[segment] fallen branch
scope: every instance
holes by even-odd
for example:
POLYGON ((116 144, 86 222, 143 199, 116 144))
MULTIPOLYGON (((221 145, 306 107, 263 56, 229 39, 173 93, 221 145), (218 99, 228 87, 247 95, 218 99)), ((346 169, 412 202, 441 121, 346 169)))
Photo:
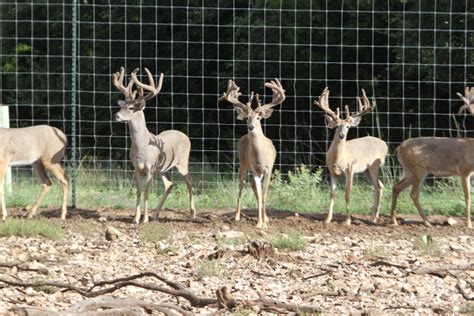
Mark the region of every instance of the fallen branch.
POLYGON ((2 262, 1 264, 0 262, 0 267, 6 268, 10 268, 11 269, 16 267, 19 270, 25 271, 38 272, 45 275, 49 273, 48 269, 43 267, 39 268, 35 267, 31 267, 30 265, 23 263, 14 263, 2 262))

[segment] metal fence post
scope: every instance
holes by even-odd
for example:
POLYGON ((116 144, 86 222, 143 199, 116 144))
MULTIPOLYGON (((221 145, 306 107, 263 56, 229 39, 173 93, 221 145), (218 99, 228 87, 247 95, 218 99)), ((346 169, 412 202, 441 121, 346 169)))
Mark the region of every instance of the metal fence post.
POLYGON ((72 207, 76 209, 76 186, 77 164, 77 152, 76 135, 76 116, 77 106, 76 102, 77 84, 77 21, 78 23, 77 14, 77 0, 73 0, 72 3, 72 54, 71 77, 71 137, 72 157, 71 155, 72 165, 71 189, 72 191, 72 207))

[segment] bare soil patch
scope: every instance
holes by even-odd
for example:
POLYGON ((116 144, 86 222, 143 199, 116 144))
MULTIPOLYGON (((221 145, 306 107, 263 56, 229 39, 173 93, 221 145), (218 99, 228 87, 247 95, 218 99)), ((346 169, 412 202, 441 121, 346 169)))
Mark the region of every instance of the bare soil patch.
MULTIPOLYGON (((60 282, 87 289, 97 283, 147 272, 155 273, 181 285, 199 297, 216 298, 224 287, 236 304, 229 306, 192 306, 188 300, 161 292, 129 285, 105 295, 115 298, 132 298, 151 304, 171 304, 191 313, 213 313, 226 311, 237 315, 271 311, 254 302, 260 296, 283 303, 317 307, 324 313, 419 313, 436 314, 473 312, 474 274, 474 231, 467 229, 465 218, 456 218, 457 224, 447 226, 445 217, 430 217, 434 227, 425 227, 417 216, 400 215, 406 220, 394 228, 384 216, 378 225, 369 224, 367 216, 354 216, 353 225, 348 227, 343 224, 343 217, 336 217, 334 223, 327 225, 322 224, 323 214, 298 214, 288 211, 270 211, 270 228, 264 231, 256 230, 256 210, 244 210, 242 220, 237 224, 233 219, 233 210, 223 210, 198 213, 198 219, 190 220, 187 211, 165 210, 160 219, 145 225, 132 225, 133 211, 101 209, 97 210, 71 210, 64 225, 66 236, 63 240, 53 241, 41 238, 0 237, 0 278, 20 282, 60 282), (307 245, 303 251, 250 249, 254 241, 269 246, 273 237, 291 233, 302 235, 307 245), (104 233, 109 226, 121 232, 119 238, 108 242, 104 233)), ((48 310, 63 311, 87 298, 75 291, 60 291, 50 286, 16 286, 0 282, 0 314, 15 314, 13 307, 27 306, 48 310)), ((59 223, 57 210, 45 210, 39 216, 59 223)), ((150 277, 139 280, 145 284, 164 285, 159 280, 150 277)), ((20 216, 24 212, 13 209, 13 215, 20 216)))

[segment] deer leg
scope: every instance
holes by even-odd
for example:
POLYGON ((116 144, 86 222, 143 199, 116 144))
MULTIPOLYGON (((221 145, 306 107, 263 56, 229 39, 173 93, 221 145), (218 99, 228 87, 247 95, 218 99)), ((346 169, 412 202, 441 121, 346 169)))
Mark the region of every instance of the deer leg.
MULTIPOLYGON (((239 190, 237 202, 236 211, 235 220, 238 221, 240 220, 241 208, 240 200, 244 184, 245 177, 247 173, 247 169, 241 166, 240 170, 239 179, 239 190)), ((258 200, 258 194, 256 194, 257 202, 258 200)), ((254 181, 253 184, 254 185, 255 185, 254 181)))
POLYGON ((52 172, 55 177, 57 178, 61 185, 63 190, 62 204, 61 211, 61 219, 64 220, 66 219, 67 209, 68 184, 68 179, 66 174, 59 163, 54 163, 50 164, 45 164, 45 167, 52 172))
POLYGON ((159 203, 155 210, 156 214, 155 217, 158 218, 160 217, 160 213, 167 197, 171 191, 173 186, 173 184, 169 177, 170 176, 166 173, 160 173, 164 186, 165 189, 162 197, 159 202, 159 203))
POLYGON ((330 198, 329 211, 325 221, 326 224, 330 223, 332 221, 334 204, 335 197, 338 179, 335 175, 331 174, 331 187, 330 198))
POLYGON ((134 172, 134 176, 136 187, 136 210, 135 214, 134 221, 135 224, 139 224, 140 216, 140 204, 142 189, 142 177, 139 170, 135 169, 134 172))
POLYGON ((349 206, 351 189, 352 189, 353 175, 352 171, 349 171, 346 175, 345 195, 346 213, 346 219, 345 224, 347 225, 351 225, 351 219, 349 206))
POLYGON ((51 188, 52 184, 49 178, 46 173, 45 169, 45 165, 40 161, 37 161, 32 164, 32 166, 40 180, 41 181, 42 189, 36 201, 28 212, 27 214, 27 218, 30 219, 34 216, 42 201, 44 197, 49 190, 51 188))
POLYGON ((397 201, 399 194, 409 186, 412 184, 412 176, 407 174, 406 174, 403 179, 398 182, 393 186, 392 193, 391 217, 391 221, 394 226, 398 225, 397 219, 396 216, 397 214, 396 209, 397 205, 397 201))
POLYGON ((471 205, 470 190, 471 186, 470 179, 470 175, 467 176, 462 178, 462 181, 465 199, 466 206, 467 220, 467 224, 468 228, 472 228, 471 215, 471 205))
POLYGON ((263 185, 262 204, 263 225, 264 227, 262 228, 267 228, 267 223, 269 222, 268 218, 266 214, 266 204, 268 192, 271 176, 271 170, 270 168, 270 172, 265 174, 264 179, 263 185))
POLYGON ((184 176, 189 195, 190 203, 190 214, 192 218, 196 218, 196 211, 194 203, 192 188, 192 178, 189 173, 185 175, 184 176))
POLYGON ((431 226, 431 225, 423 210, 423 209, 419 201, 419 197, 420 191, 424 181, 426 174, 422 176, 415 176, 414 181, 410 195, 419 213, 422 218, 425 225, 427 226, 431 226))
POLYGON ((262 203, 262 180, 261 176, 255 175, 254 174, 254 179, 257 191, 258 199, 257 197, 258 205, 258 217, 257 228, 262 229, 264 228, 263 210, 262 203))
POLYGON ((149 219, 148 210, 148 202, 150 190, 153 180, 153 175, 150 170, 147 170, 145 181, 144 200, 144 214, 143 223, 148 223, 149 219))
POLYGON ((187 164, 186 162, 186 167, 180 166, 182 165, 177 166, 177 168, 180 173, 184 178, 187 188, 189 196, 190 204, 190 213, 192 218, 196 218, 196 213, 193 196, 192 189, 192 178, 188 171, 187 164))
POLYGON ((374 204, 371 217, 371 221, 376 224, 376 221, 379 216, 381 201, 384 187, 381 181, 379 180, 378 175, 379 168, 377 165, 376 168, 371 168, 370 166, 368 170, 366 170, 365 174, 367 177, 372 183, 374 187, 375 197, 374 204))
POLYGON ((0 200, 2 211, 2 221, 5 221, 8 215, 5 203, 4 196, 4 180, 7 168, 7 163, 5 162, 0 162, 0 200))

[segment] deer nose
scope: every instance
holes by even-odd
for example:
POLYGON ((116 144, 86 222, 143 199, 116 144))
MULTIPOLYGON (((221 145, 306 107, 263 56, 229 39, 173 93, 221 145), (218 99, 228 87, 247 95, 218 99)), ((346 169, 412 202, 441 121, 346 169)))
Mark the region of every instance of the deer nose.
POLYGON ((340 139, 344 139, 345 137, 346 136, 342 133, 340 133, 339 136, 340 139))
POLYGON ((249 125, 248 127, 249 131, 253 131, 255 127, 253 125, 249 125))
POLYGON ((116 121, 121 121, 121 120, 118 113, 117 112, 114 116, 116 121))

